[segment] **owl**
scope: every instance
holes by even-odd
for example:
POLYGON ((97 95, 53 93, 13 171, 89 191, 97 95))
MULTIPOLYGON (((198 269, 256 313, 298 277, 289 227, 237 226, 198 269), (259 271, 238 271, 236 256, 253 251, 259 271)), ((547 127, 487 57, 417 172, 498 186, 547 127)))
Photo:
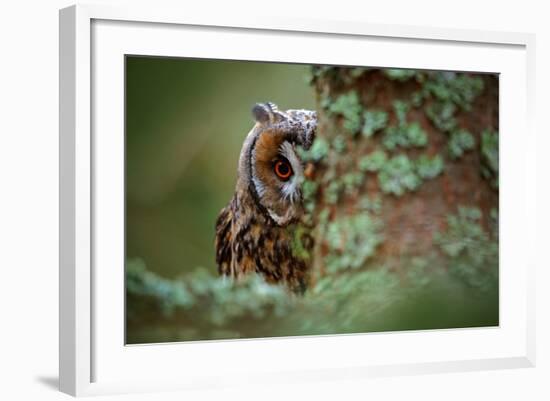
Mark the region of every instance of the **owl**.
POLYGON ((247 136, 241 150, 238 165, 238 174, 234 196, 226 207, 222 209, 217 219, 215 243, 218 271, 222 275, 238 279, 249 273, 256 273, 262 275, 268 283, 284 283, 292 292, 303 293, 307 287, 308 273, 308 263, 293 253, 294 229, 303 213, 301 186, 304 179, 304 168, 296 148, 309 149, 314 139, 317 122, 316 111, 296 110, 279 111, 274 103, 263 103, 254 105, 252 112, 255 124, 247 136))

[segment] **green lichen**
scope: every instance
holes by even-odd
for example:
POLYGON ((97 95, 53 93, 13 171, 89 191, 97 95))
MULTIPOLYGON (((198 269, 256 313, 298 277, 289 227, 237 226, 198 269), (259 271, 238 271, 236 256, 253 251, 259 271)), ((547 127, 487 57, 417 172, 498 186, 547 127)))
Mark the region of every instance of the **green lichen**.
POLYGON ((381 190, 385 193, 400 196, 406 192, 416 190, 422 182, 415 170, 415 164, 406 155, 402 154, 390 159, 383 165, 378 174, 378 179, 381 190))
MULTIPOLYGON (((409 191, 413 191, 419 188, 424 180, 432 179, 441 174, 444 168, 444 160, 439 154, 431 158, 426 155, 421 155, 417 160, 412 160, 404 154, 400 154, 390 159, 386 162, 375 164, 371 161, 370 164, 365 163, 369 168, 376 167, 378 170, 378 179, 381 190, 385 193, 400 196, 409 191)), ((377 153, 374 151, 372 157, 377 153)))
POLYGON ((342 178, 343 185, 344 187, 344 191, 349 195, 354 194, 359 187, 363 184, 364 178, 364 174, 360 171, 358 172, 350 172, 345 174, 342 178))
POLYGON ((439 327, 480 327, 498 325, 498 293, 487 293, 481 296, 479 291, 458 286, 455 280, 449 280, 447 275, 437 273, 444 270, 429 257, 415 258, 403 258, 391 265, 375 264, 370 256, 366 261, 368 269, 335 267, 337 274, 322 274, 313 281, 303 296, 290 296, 283 286, 268 284, 254 273, 235 280, 216 276, 214 269, 197 271, 174 280, 161 279, 164 290, 159 291, 156 281, 161 277, 149 270, 129 271, 129 279, 138 286, 127 290, 128 342, 132 344, 172 341, 189 341, 215 339, 272 337, 337 333, 356 333, 428 329, 439 327), (193 304, 173 302, 172 294, 184 287, 193 297, 193 304), (489 304, 491 313, 480 320, 478 315, 489 304), (167 315, 162 307, 166 302, 175 304, 167 315), (151 329, 152 320, 155 327, 151 329))
POLYGON ((346 151, 347 147, 346 138, 342 135, 338 135, 333 139, 332 144, 332 146, 337 153, 343 153, 346 151))
POLYGON ((348 85, 352 84, 371 68, 364 67, 353 67, 355 68, 332 66, 312 66, 310 72, 305 79, 308 84, 312 85, 316 83, 320 80, 326 80, 338 85, 341 84, 348 85))
POLYGON ((483 215, 480 209, 468 207, 459 207, 458 213, 447 217, 447 229, 443 232, 438 233, 434 236, 434 240, 448 260, 449 272, 457 277, 468 286, 487 291, 492 290, 498 285, 498 241, 490 237, 484 230, 481 223, 483 215))
POLYGON ((313 143, 310 149, 306 151, 301 147, 296 147, 299 153, 301 158, 305 162, 319 162, 323 160, 328 155, 330 148, 328 141, 324 138, 318 136, 313 143))
POLYGON ((380 196, 372 196, 364 195, 358 202, 358 208, 361 210, 371 212, 376 215, 381 212, 382 205, 382 201, 380 196))
POLYGON ((416 170, 419 176, 423 179, 432 179, 438 176, 443 171, 444 167, 444 163, 443 159, 439 154, 430 159, 427 155, 421 155, 416 161, 416 170))
POLYGON ((411 122, 407 122, 407 116, 410 106, 407 102, 397 100, 393 102, 393 107, 397 122, 398 125, 387 127, 382 142, 386 149, 390 150, 394 150, 398 147, 402 147, 406 148, 413 147, 422 147, 427 145, 428 141, 428 136, 417 121, 411 122))
POLYGON ((496 239, 498 239, 499 235, 499 212, 497 208, 493 208, 490 210, 489 219, 489 224, 491 231, 492 237, 496 239))
POLYGON ((408 141, 409 146, 421 147, 426 146, 428 141, 426 132, 422 129, 419 123, 415 121, 416 122, 409 123, 406 128, 406 137, 408 141))
POLYGON ((362 76, 363 74, 369 70, 369 68, 365 67, 357 67, 349 69, 349 74, 352 79, 356 79, 362 76))
POLYGON ((432 72, 426 81, 423 86, 425 92, 430 94, 439 101, 444 102, 450 102, 458 106, 464 110, 470 110, 473 102, 478 95, 482 92, 484 87, 483 80, 480 76, 476 76, 466 73, 444 72, 432 72))
POLYGON ((423 95, 421 91, 417 91, 412 93, 410 101, 411 105, 417 108, 421 106, 423 102, 423 95))
POLYGON ((338 203, 339 197, 342 190, 342 183, 338 180, 332 180, 326 188, 326 189, 324 193, 324 198, 327 204, 329 204, 333 205, 338 203))
POLYGON ((387 128, 382 142, 385 148, 389 150, 394 150, 398 147, 408 148, 413 147, 423 147, 427 145, 428 141, 428 136, 417 121, 398 126, 392 126, 387 128))
POLYGON ((385 152, 380 150, 377 150, 368 154, 360 159, 358 166, 360 171, 367 172, 375 172, 380 170, 387 160, 387 156, 385 152))
POLYGON ((430 100, 430 104, 426 108, 425 112, 428 117, 436 128, 443 132, 450 132, 457 128, 456 112, 460 109, 468 111, 470 110, 475 99, 480 95, 483 90, 484 85, 481 77, 463 73, 445 72, 431 72, 426 80, 423 84, 421 93, 422 97, 421 99, 417 93, 415 96, 415 104, 420 105, 423 100, 430 100))
POLYGON ((394 111, 398 124, 398 126, 403 126, 406 124, 407 120, 407 114, 410 108, 410 106, 407 102, 400 100, 396 100, 392 103, 394 111))
POLYGON ((453 159, 457 159, 463 156, 464 153, 474 148, 475 146, 475 140, 472 134, 465 130, 456 130, 451 133, 448 143, 448 149, 450 154, 453 159))
POLYGON ((383 69, 384 75, 386 75, 389 79, 398 81, 403 82, 415 77, 416 77, 417 73, 417 71, 416 70, 404 69, 383 69))
POLYGON ((350 269, 357 269, 362 267, 369 257, 373 256, 377 247, 382 241, 382 236, 380 232, 381 224, 367 213, 363 213, 350 216, 344 216, 328 223, 325 234, 326 242, 329 251, 325 258, 326 265, 328 271, 333 273, 341 270, 350 269))
POLYGON ((320 100, 320 106, 325 110, 329 110, 331 103, 332 105, 332 100, 330 96, 324 95, 323 94, 320 100))
POLYGON ((427 106, 425 111, 427 116, 436 128, 443 132, 448 132, 452 130, 457 126, 457 122, 455 117, 456 107, 452 102, 436 102, 427 106))
POLYGON ((142 259, 137 258, 127 260, 126 265, 126 292, 137 294, 144 297, 157 297, 162 300, 160 307, 164 315, 169 315, 178 307, 186 309, 192 307, 195 301, 195 297, 190 289, 184 285, 173 285, 171 281, 158 276, 146 269, 145 263, 142 259))
POLYGON ((317 65, 318 66, 312 66, 311 68, 309 77, 307 77, 307 81, 311 84, 315 83, 319 79, 338 79, 339 75, 338 67, 317 65))
POLYGON ((304 208, 307 213, 313 213, 316 203, 315 201, 318 190, 319 184, 315 181, 307 179, 302 183, 302 192, 304 208))
POLYGON ((367 137, 371 137, 375 133, 381 130, 386 127, 388 120, 388 115, 385 111, 373 110, 368 110, 363 113, 364 123, 362 129, 362 134, 367 137))
POLYGON ((481 154, 482 160, 481 171, 483 176, 490 181, 491 185, 495 188, 498 188, 499 184, 499 139, 498 132, 493 132, 489 130, 483 130, 481 137, 481 154))
POLYGON ((292 227, 292 240, 291 244, 292 248, 292 252, 295 257, 306 261, 311 258, 311 254, 306 245, 306 241, 310 241, 310 234, 308 229, 302 225, 299 224, 292 227))
POLYGON ((326 226, 328 223, 330 215, 330 211, 328 208, 324 208, 319 212, 318 216, 317 225, 318 229, 322 232, 325 230, 326 226))
POLYGON ((426 286, 432 282, 433 273, 429 272, 429 268, 433 261, 431 261, 429 257, 420 257, 412 257, 410 261, 406 272, 406 276, 409 283, 418 288, 426 286))
POLYGON ((341 95, 329 106, 329 112, 335 115, 340 115, 343 119, 343 127, 352 135, 356 135, 361 129, 361 115, 363 110, 359 98, 357 91, 351 91, 341 95))
MULTIPOLYGON (((213 327, 222 326, 232 320, 244 317, 258 319, 274 312, 278 316, 288 313, 291 303, 288 294, 283 287, 269 285, 259 276, 252 274, 238 281, 222 280, 208 269, 200 268, 178 280, 171 280, 163 278, 148 270, 141 259, 131 259, 126 262, 126 293, 129 301, 135 308, 137 303, 147 304, 152 301, 160 310, 161 318, 169 318, 177 313, 179 318, 192 315, 197 326, 208 325, 213 327)), ((138 318, 130 311, 128 315, 129 320, 138 318)))
POLYGON ((307 179, 303 182, 302 187, 302 195, 304 200, 306 201, 313 200, 315 197, 317 193, 319 185, 317 182, 312 180, 307 179))

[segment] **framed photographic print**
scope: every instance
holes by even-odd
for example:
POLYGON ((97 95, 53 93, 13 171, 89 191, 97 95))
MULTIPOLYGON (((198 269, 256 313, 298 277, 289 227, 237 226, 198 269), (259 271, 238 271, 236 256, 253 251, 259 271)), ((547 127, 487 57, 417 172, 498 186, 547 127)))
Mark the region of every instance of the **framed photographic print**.
POLYGON ((531 366, 534 362, 532 261, 528 257, 534 234, 534 135, 529 126, 533 98, 533 39, 531 35, 270 18, 243 20, 135 9, 114 9, 101 6, 73 6, 60 12, 60 245, 60 388, 73 395, 197 388, 276 380, 285 381, 531 366))

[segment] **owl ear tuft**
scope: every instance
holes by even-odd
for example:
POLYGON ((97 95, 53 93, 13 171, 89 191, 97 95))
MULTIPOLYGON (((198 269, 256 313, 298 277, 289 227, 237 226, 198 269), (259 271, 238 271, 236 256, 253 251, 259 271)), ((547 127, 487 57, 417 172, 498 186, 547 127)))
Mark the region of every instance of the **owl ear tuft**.
POLYGON ((266 102, 266 106, 269 107, 270 110, 275 113, 276 112, 278 111, 278 107, 275 103, 271 102, 266 102))
POLYGON ((255 121, 264 124, 274 120, 274 114, 277 113, 278 109, 277 105, 268 101, 267 103, 258 103, 253 107, 252 111, 255 121))

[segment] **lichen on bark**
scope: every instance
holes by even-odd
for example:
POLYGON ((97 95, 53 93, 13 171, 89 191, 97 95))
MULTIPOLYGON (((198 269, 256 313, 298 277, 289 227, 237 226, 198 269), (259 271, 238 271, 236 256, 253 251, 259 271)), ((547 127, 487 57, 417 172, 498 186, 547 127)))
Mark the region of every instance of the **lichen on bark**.
POLYGON ((368 268, 370 264, 385 265, 389 261, 422 256, 450 259, 434 238, 449 229, 449 218, 465 208, 479 211, 480 217, 475 221, 494 243, 497 239, 489 233, 491 210, 498 209, 498 79, 497 75, 413 70, 330 67, 312 67, 311 84, 316 92, 319 108, 319 127, 315 147, 304 155, 310 173, 305 185, 316 189, 305 193, 307 215, 305 221, 315 239, 314 256, 314 275, 317 279, 337 271, 368 268), (364 208, 372 199, 376 199, 377 208, 364 208))

